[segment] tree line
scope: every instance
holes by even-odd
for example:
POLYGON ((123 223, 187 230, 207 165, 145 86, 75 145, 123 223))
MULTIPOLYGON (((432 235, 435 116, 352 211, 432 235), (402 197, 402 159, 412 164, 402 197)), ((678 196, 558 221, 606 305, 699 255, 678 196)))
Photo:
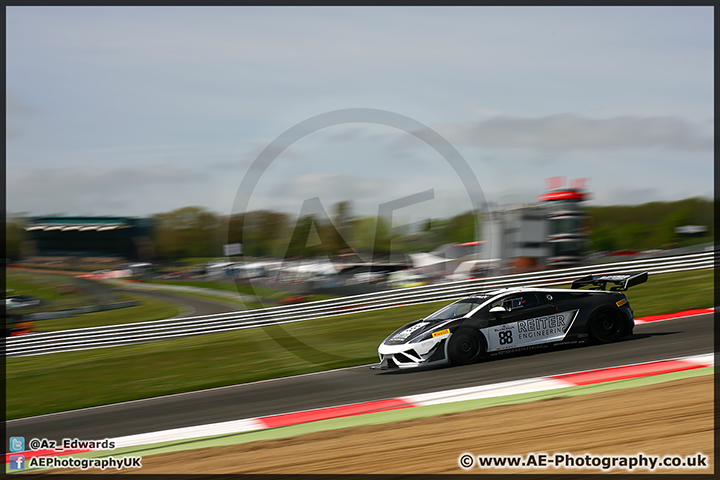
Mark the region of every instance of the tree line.
POLYGON ((592 232, 590 238, 590 251, 642 250, 666 248, 677 245, 711 242, 714 237, 714 201, 695 197, 673 202, 654 202, 633 206, 608 206, 587 208, 587 212, 592 220, 592 232), (685 225, 699 225, 707 227, 705 234, 695 238, 686 238, 676 232, 676 228, 685 225))
MULTIPOLYGON (((159 261, 198 257, 223 257, 223 244, 242 243, 244 256, 252 257, 302 258, 359 254, 363 258, 390 258, 391 254, 400 258, 409 253, 430 251, 443 244, 475 241, 479 221, 471 211, 448 218, 433 218, 414 228, 408 226, 394 227, 383 217, 354 215, 350 200, 333 204, 329 212, 316 211, 296 217, 282 212, 262 210, 223 216, 196 205, 154 215, 154 258, 159 261)), ((592 227, 587 252, 602 251, 658 249, 679 243, 710 241, 714 238, 713 202, 699 197, 673 202, 655 202, 634 206, 599 206, 586 208, 592 227), (675 231, 676 227, 689 224, 706 226, 708 230, 701 238, 683 239, 675 231)), ((21 258, 25 216, 14 214, 6 216, 6 258, 13 259, 21 258)))
POLYGON ((253 257, 306 258, 321 256, 357 255, 362 258, 378 258, 389 259, 393 254, 404 258, 404 254, 431 250, 442 244, 475 241, 477 220, 473 212, 466 212, 447 219, 430 219, 418 228, 407 226, 391 226, 387 218, 379 216, 353 216, 351 201, 342 201, 333 205, 330 213, 320 212, 295 217, 279 212, 263 210, 231 215, 227 220, 227 239, 229 243, 242 243, 245 255, 253 257))
MULTIPOLYGON (((152 216, 153 230, 153 260, 164 261, 188 258, 223 256, 223 244, 242 243, 244 255, 249 257, 304 258, 358 254, 362 258, 390 258, 391 253, 403 258, 408 253, 431 250, 444 243, 457 243, 475 240, 476 218, 471 211, 446 219, 431 219, 413 230, 408 226, 391 227, 387 219, 376 216, 357 216, 353 214, 350 200, 333 204, 330 212, 302 214, 298 217, 282 212, 262 210, 223 216, 198 206, 189 206, 152 216)), ((26 217, 20 213, 6 216, 6 258, 14 260, 22 257, 26 217)))

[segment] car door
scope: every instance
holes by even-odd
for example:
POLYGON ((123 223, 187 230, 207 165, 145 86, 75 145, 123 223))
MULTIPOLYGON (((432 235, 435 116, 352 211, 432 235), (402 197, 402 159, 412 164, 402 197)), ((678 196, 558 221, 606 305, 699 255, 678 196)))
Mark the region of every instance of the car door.
POLYGON ((555 311, 554 305, 548 301, 544 301, 534 292, 518 292, 507 296, 495 302, 492 306, 501 306, 505 308, 505 312, 494 314, 490 320, 487 328, 483 329, 488 342, 488 351, 497 351, 531 345, 545 343, 547 338, 544 331, 534 328, 542 324, 542 319, 552 315, 555 311))
POLYGON ((539 294, 539 298, 545 303, 553 307, 547 314, 547 316, 539 317, 526 321, 519 324, 519 330, 525 329, 529 332, 539 332, 540 335, 545 338, 545 342, 549 343, 563 340, 576 318, 579 311, 577 303, 572 301, 572 295, 560 292, 556 293, 545 292, 539 294))

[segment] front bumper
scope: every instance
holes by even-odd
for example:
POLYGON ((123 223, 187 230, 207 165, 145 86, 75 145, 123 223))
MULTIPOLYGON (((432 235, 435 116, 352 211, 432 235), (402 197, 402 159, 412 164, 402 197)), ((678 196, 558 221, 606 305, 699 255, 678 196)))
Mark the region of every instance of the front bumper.
POLYGON ((422 342, 393 345, 381 344, 378 349, 378 353, 380 358, 380 363, 369 368, 379 370, 408 369, 417 368, 421 366, 427 366, 447 363, 445 351, 445 344, 450 335, 446 335, 438 339, 430 339, 422 342))
POLYGON ((390 357, 384 357, 379 364, 370 365, 370 369, 377 370, 399 370, 400 368, 394 362, 390 357))

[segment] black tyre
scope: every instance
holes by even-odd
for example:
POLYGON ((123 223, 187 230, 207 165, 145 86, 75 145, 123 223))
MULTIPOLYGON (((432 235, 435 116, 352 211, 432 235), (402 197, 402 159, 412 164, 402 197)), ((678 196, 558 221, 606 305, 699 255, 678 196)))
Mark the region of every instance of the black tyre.
POLYGON ((597 313, 592 316, 589 323, 589 333, 592 340, 596 343, 610 343, 618 341, 624 334, 625 328, 621 316, 614 312, 605 310, 597 313))
POLYGON ((451 335, 448 345, 448 358, 451 365, 463 365, 473 363, 483 356, 485 352, 484 343, 479 333, 468 328, 458 330, 451 335))

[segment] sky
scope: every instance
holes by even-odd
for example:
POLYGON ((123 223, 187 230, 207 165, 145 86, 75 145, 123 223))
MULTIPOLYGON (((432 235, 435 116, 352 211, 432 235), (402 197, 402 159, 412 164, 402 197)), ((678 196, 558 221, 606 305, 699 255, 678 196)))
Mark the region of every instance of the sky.
POLYGON ((714 31, 713 7, 44 7, 6 7, 6 207, 7 213, 145 216, 197 205, 221 215, 266 208, 297 215, 317 197, 329 215, 335 202, 349 199, 353 214, 370 216, 394 208, 396 221, 410 223, 458 214, 480 205, 502 206, 535 201, 545 190, 546 178, 587 179, 588 205, 626 205, 714 196, 714 31))

